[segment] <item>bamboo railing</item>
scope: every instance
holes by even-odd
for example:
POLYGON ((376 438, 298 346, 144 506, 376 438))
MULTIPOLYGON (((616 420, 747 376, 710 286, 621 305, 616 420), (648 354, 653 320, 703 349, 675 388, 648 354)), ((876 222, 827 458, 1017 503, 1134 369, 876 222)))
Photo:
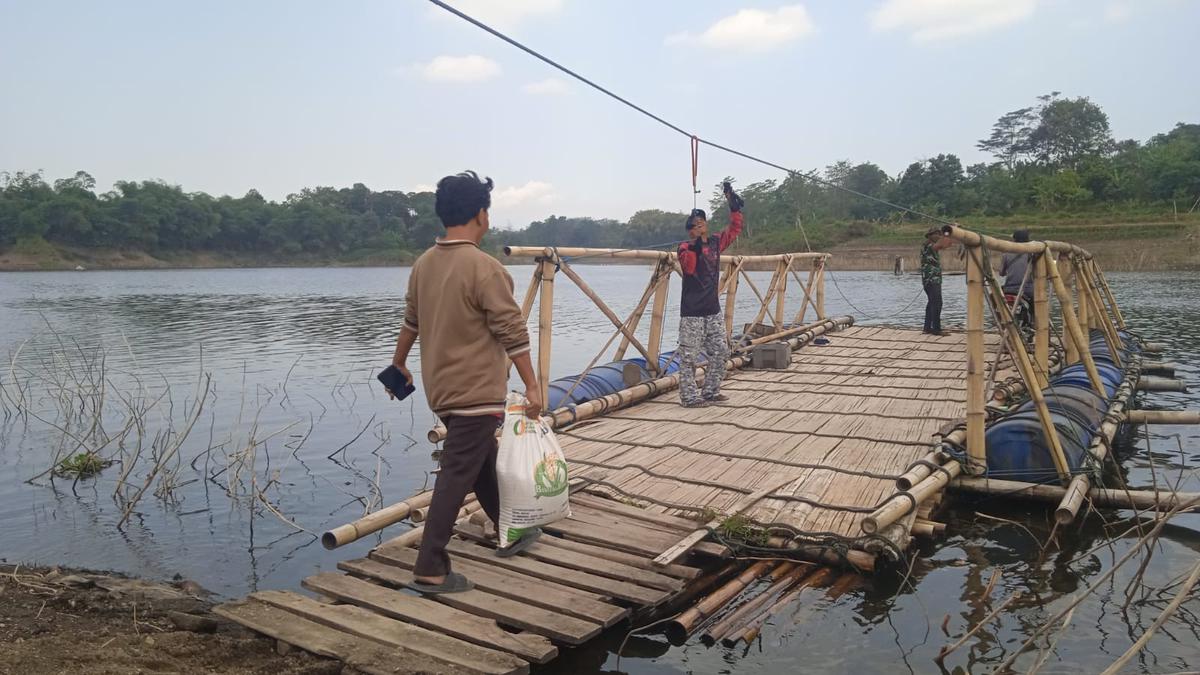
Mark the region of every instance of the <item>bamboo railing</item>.
MULTIPOLYGON (((505 247, 504 253, 511 258, 533 258, 535 267, 523 308, 528 319, 535 299, 538 303, 538 333, 537 374, 543 401, 548 403, 548 385, 551 380, 554 306, 554 279, 559 272, 572 282, 615 327, 614 339, 621 338, 612 360, 622 360, 631 345, 645 361, 652 375, 661 375, 658 361, 662 350, 663 327, 671 274, 681 274, 676 253, 672 251, 562 247, 505 247), (654 262, 638 306, 623 321, 586 282, 572 263, 583 259, 594 261, 619 260, 654 262), (644 344, 635 333, 648 307, 651 311, 648 338, 644 344)), ((788 325, 802 325, 811 305, 819 320, 825 320, 824 294, 825 262, 830 256, 826 253, 786 253, 771 255, 722 255, 719 291, 724 297, 724 315, 727 339, 731 339, 735 329, 734 316, 741 279, 751 288, 761 304, 750 325, 757 326, 769 318, 775 333, 783 333, 788 325), (800 311, 789 322, 785 312, 789 277, 794 278, 802 294, 800 311), (765 292, 760 291, 748 275, 750 267, 772 269, 772 276, 765 292), (809 262, 808 279, 802 280, 795 266, 809 262)), ((752 345, 754 341, 748 339, 744 345, 733 345, 735 351, 752 345)))
MULTIPOLYGON (((888 500, 860 522, 864 532, 875 533, 910 513, 914 505, 945 488, 958 473, 980 475, 987 469, 987 451, 985 439, 987 389, 984 327, 989 310, 1003 336, 1005 347, 1035 408, 1065 493, 1056 515, 1061 524, 1072 520, 1091 485, 1087 473, 1072 474, 1042 391, 1049 379, 1051 334, 1056 324, 1062 326, 1066 365, 1082 362, 1092 388, 1104 396, 1103 384, 1091 354, 1088 331, 1093 328, 1101 330, 1114 358, 1119 358, 1121 341, 1117 331, 1126 325, 1105 277, 1089 252, 1075 245, 1053 241, 1014 242, 992 238, 957 226, 946 226, 942 232, 967 248, 966 384, 966 425, 947 436, 941 444, 965 446, 967 459, 962 465, 943 452, 936 452, 908 469, 897 482, 901 498, 888 500), (1033 257, 1034 337, 1032 355, 1015 324, 992 264, 991 253, 1027 254, 1033 257), (1050 298, 1058 299, 1056 323, 1050 298)), ((1095 457, 1105 456, 1094 445, 1109 442, 1115 431, 1115 422, 1105 423, 1091 449, 1095 457)), ((1109 418, 1119 419, 1136 374, 1121 389, 1109 418)))

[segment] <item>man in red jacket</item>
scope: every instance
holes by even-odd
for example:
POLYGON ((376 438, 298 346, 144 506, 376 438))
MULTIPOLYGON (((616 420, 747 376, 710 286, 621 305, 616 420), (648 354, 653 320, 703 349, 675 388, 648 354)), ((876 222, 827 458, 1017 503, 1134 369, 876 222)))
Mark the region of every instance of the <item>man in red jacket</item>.
POLYGON ((689 240, 678 248, 678 258, 683 274, 678 354, 680 358, 680 397, 683 407, 705 407, 713 402, 727 400, 719 391, 725 372, 725 364, 729 351, 718 293, 720 270, 720 254, 734 242, 742 230, 743 218, 741 210, 744 203, 727 182, 723 186, 731 214, 729 227, 719 235, 710 236, 704 210, 694 209, 686 222, 689 240), (701 349, 707 357, 705 381, 702 391, 697 391, 695 369, 701 349))

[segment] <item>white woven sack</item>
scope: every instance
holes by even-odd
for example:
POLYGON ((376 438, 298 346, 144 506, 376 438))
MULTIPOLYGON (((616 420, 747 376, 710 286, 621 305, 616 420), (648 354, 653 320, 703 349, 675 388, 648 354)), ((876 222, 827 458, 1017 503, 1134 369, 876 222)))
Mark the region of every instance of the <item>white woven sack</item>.
POLYGON ((531 420, 525 416, 526 399, 523 395, 513 392, 508 395, 504 423, 497 458, 497 473, 500 501, 500 521, 498 531, 501 546, 506 546, 517 540, 526 529, 554 522, 570 515, 568 480, 568 469, 563 452, 548 424, 542 420, 531 420))

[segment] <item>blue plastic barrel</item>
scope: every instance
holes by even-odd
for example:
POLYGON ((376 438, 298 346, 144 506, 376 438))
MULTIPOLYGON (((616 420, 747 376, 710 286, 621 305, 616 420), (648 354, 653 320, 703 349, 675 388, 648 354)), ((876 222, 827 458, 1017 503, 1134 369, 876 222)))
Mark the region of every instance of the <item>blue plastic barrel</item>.
MULTIPOLYGON (((1093 432, 1098 429, 1107 411, 1107 401, 1089 387, 1059 384, 1048 387, 1041 392, 1049 410, 1059 412, 1071 417, 1093 432)), ((1016 408, 1015 412, 1037 411, 1034 402, 1030 400, 1016 408)))
MULTIPOLYGON (((1044 482, 1056 479, 1058 475, 1049 444, 1035 410, 1030 410, 1014 414, 990 426, 985 435, 988 466, 988 475, 995 478, 1033 482, 1044 482)), ((1070 469, 1077 470, 1083 465, 1093 433, 1083 424, 1064 412, 1052 410, 1051 415, 1070 469)))
MULTIPOLYGON (((608 395, 624 388, 623 362, 615 362, 593 368, 582 379, 577 375, 554 380, 548 386, 548 408, 552 410, 570 404, 578 404, 608 395), (569 400, 566 394, 570 391, 569 400)), ((648 375, 643 368, 642 375, 643 379, 648 375)))

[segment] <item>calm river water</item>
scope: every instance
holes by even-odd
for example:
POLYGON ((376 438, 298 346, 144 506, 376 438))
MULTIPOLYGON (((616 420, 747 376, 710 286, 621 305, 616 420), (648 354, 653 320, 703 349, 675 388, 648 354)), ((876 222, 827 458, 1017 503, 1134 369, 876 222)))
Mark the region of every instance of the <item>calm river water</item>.
MULTIPOLYGON (((433 419, 419 396, 399 404, 386 399, 373 374, 388 363, 401 317, 407 268, 9 273, 0 274, 0 400, 0 519, 5 525, 0 560, 109 569, 158 578, 181 574, 226 597, 266 588, 298 588, 301 578, 367 551, 377 538, 329 553, 312 535, 421 489, 434 465, 425 435, 433 419), (76 483, 44 473, 81 441, 100 446, 116 461, 96 478, 76 483)), ((949 537, 922 547, 905 585, 902 571, 837 598, 805 601, 747 649, 705 648, 697 642, 673 649, 657 637, 631 639, 619 669, 630 673, 938 672, 933 656, 990 611, 978 598, 994 572, 1001 572, 992 602, 1021 590, 1023 597, 946 661, 946 670, 989 671, 1033 631, 1108 569, 1137 536, 1092 550, 1130 527, 1126 513, 1090 518, 1041 552, 1051 532, 1046 508, 985 504, 982 517, 966 504, 949 517, 949 537)), ((1132 327, 1149 339, 1166 343, 1184 378, 1200 383, 1200 274, 1113 274, 1113 285, 1132 327)), ((1125 650, 1157 616, 1172 593, 1123 606, 1127 569, 1078 608, 1042 672, 1099 672, 1125 650)), ((863 324, 883 321, 919 325, 924 307, 917 278, 880 273, 834 272, 826 290, 829 315, 852 314, 863 324)), ((609 323, 566 281, 557 285, 554 366, 556 377, 580 371, 610 335, 609 323)), ((1150 486, 1152 463, 1159 481, 1182 479, 1186 489, 1200 489, 1191 471, 1200 457, 1200 435, 1195 428, 1159 427, 1140 441, 1141 454, 1127 463, 1131 485, 1150 486)), ((1194 601, 1182 609, 1130 667, 1130 672, 1170 672, 1200 668, 1194 601)), ((1149 566, 1147 583, 1163 588, 1188 571, 1200 549, 1200 515, 1176 518, 1149 566)), ((582 267, 582 274, 620 315, 631 311, 649 275, 646 267, 582 267)), ((620 633, 567 654, 553 669, 563 673, 615 672, 620 633)), ((964 310, 962 277, 947 277, 945 321, 960 324, 964 310)), ((1200 407, 1195 394, 1155 394, 1145 402, 1163 408, 1200 407)), ((532 268, 510 267, 521 294, 532 268)), ((677 311, 668 315, 667 344, 674 342, 677 311)), ((739 318, 752 314, 752 293, 745 292, 739 318)))

